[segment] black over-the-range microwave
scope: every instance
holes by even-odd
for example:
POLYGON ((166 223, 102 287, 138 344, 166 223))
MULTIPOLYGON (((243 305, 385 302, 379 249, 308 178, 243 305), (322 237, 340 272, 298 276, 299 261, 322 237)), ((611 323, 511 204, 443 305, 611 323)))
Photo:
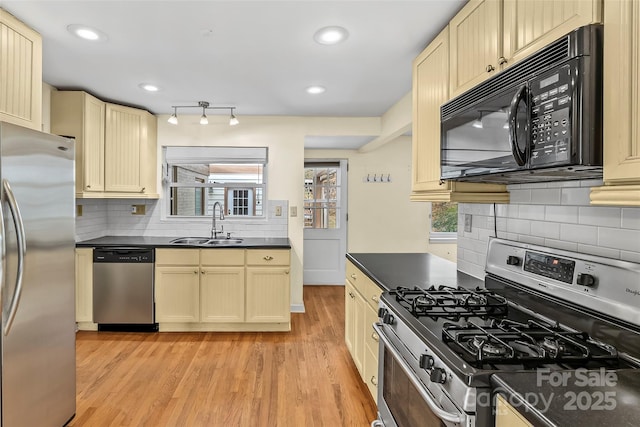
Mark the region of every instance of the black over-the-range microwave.
POLYGON ((581 27, 500 73, 441 106, 441 179, 495 183, 522 183, 597 178, 602 178, 602 24, 581 27))

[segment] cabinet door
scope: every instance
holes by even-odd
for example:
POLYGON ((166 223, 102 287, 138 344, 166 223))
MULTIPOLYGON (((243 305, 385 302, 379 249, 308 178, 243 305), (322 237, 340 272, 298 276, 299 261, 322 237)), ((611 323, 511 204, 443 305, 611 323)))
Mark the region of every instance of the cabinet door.
POLYGON ((372 325, 378 321, 377 309, 375 310, 369 306, 365 306, 365 312, 364 333, 365 346, 364 355, 364 373, 363 378, 368 387, 373 398, 377 403, 378 364, 378 354, 379 350, 378 346, 379 338, 372 325))
POLYGON ((490 77, 494 76, 500 67, 499 60, 501 49, 501 25, 500 18, 502 0, 470 0, 463 8, 450 22, 449 28, 450 38, 450 59, 451 63, 450 94, 452 98, 458 95, 490 77))
POLYGON ((246 298, 246 321, 250 323, 281 323, 290 321, 290 279, 288 267, 247 267, 246 298))
POLYGON ((200 310, 202 322, 221 322, 225 323, 238 322, 244 322, 245 312, 245 279, 244 281, 245 271, 244 267, 201 267, 200 292, 200 310))
POLYGON ((447 183, 440 183, 440 106, 448 99, 449 63, 449 56, 448 33, 445 28, 432 42, 414 61, 413 82, 413 126, 412 155, 413 165, 412 174, 413 178, 412 189, 413 193, 427 191, 446 191, 450 188, 447 183))
POLYGON ((105 192, 142 193, 140 159, 141 141, 144 135, 144 122, 143 111, 131 108, 111 104, 107 104, 106 108, 105 153, 105 192))
POLYGON ((506 59, 508 66, 526 57, 573 30, 581 26, 596 22, 601 22, 602 16, 602 0, 561 1, 555 0, 511 0, 504 1, 503 36, 503 55, 506 59))
POLYGON ((355 314, 356 312, 355 308, 356 300, 355 302, 356 292, 354 287, 348 279, 345 284, 345 343, 353 359, 355 359, 355 340, 357 323, 355 314))
POLYGON ((84 128, 82 145, 81 162, 83 182, 83 191, 94 192, 100 192, 104 191, 104 176, 105 130, 105 103, 90 95, 84 93, 84 118, 83 122, 84 128))
POLYGON ((174 322, 178 323, 195 322, 199 322, 200 318, 199 313, 199 305, 200 295, 199 290, 200 278, 199 267, 196 265, 192 266, 182 266, 176 267, 156 266, 155 271, 155 286, 156 322, 174 322))
POLYGON ((495 427, 532 427, 532 424, 529 422, 510 405, 501 395, 497 395, 496 402, 496 414, 495 427))
POLYGON ((93 309, 93 297, 92 293, 93 283, 93 248, 77 248, 75 257, 76 261, 75 281, 76 299, 76 322, 93 322, 92 307, 93 309))
POLYGON ((33 30, 4 10, 0 9, 0 120, 38 130, 42 130, 42 43, 41 36, 33 30))

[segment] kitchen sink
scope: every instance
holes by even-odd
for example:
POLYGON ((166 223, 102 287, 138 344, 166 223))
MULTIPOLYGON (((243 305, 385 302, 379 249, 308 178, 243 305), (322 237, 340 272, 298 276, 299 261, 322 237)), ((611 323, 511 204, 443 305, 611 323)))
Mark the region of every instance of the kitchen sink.
POLYGON ((210 239, 204 244, 208 246, 225 245, 231 245, 238 244, 242 243, 243 239, 210 239))
POLYGON ((206 243, 210 240, 209 238, 195 237, 180 237, 169 242, 172 244, 176 244, 176 245, 180 244, 185 245, 201 245, 206 243))
POLYGON ((182 237, 170 241, 171 244, 180 245, 207 246, 213 246, 236 245, 242 243, 244 239, 227 239, 223 238, 219 239, 215 239, 200 237, 182 237))

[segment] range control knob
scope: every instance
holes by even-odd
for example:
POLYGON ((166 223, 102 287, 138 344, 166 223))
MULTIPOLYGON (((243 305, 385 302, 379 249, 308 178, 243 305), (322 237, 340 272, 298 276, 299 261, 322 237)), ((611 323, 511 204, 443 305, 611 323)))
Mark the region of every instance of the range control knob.
POLYGON ((378 311, 378 316, 379 318, 383 318, 388 311, 386 308, 379 308, 378 311))
POLYGON ((507 262, 506 260, 507 265, 512 265, 516 266, 520 265, 521 260, 519 257, 510 255, 509 257, 508 255, 507 262))
POLYGON ((444 384, 446 381, 446 372, 444 369, 440 368, 433 368, 430 374, 430 379, 432 382, 444 384))
POLYGON ((577 277, 576 282, 578 285, 591 287, 595 285, 596 283, 596 277, 590 274, 580 273, 579 273, 577 277))
POLYGON ((428 369, 427 370, 432 368, 434 364, 434 360, 433 356, 425 354, 422 354, 420 357, 419 364, 420 368, 424 369, 428 369))
POLYGON ((382 320, 384 324, 387 324, 392 325, 394 322, 394 316, 388 312, 387 312, 383 315, 382 320))

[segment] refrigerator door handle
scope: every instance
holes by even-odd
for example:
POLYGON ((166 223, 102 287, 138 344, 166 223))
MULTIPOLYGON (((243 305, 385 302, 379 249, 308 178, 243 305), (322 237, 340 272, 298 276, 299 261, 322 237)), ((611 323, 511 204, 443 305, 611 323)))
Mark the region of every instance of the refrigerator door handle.
MULTIPOLYGON (((24 225, 20 210, 8 180, 3 179, 2 184, 16 229, 16 236, 18 251, 18 260, 15 291, 10 304, 7 319, 3 331, 5 336, 9 334, 17 311, 23 287, 24 266, 26 255, 26 243, 24 225)), ((3 241, 3 255, 6 244, 3 241)))

